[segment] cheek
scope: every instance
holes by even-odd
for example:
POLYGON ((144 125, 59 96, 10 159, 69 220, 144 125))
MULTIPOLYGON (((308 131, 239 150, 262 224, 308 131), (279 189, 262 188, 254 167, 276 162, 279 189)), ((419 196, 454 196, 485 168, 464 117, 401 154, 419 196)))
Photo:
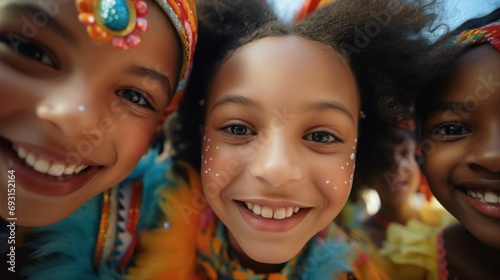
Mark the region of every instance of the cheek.
POLYGON ((236 146, 226 145, 225 144, 212 137, 210 133, 206 133, 203 137, 202 145, 201 172, 201 177, 204 193, 208 200, 213 197, 217 197, 220 192, 232 181, 235 176, 240 173, 242 165, 241 161, 238 157, 238 152, 236 146))
POLYGON ((113 132, 113 144, 115 151, 116 161, 113 165, 117 172, 121 173, 125 173, 128 175, 136 165, 140 159, 146 152, 149 147, 151 141, 154 133, 154 125, 150 123, 139 125, 128 125, 124 123, 118 123, 116 128, 113 132))
POLYGON ((343 206, 351 190, 353 181, 355 166, 356 148, 355 144, 352 144, 353 149, 340 155, 320 161, 316 161, 312 170, 316 170, 314 177, 317 181, 315 183, 320 186, 321 191, 327 196, 329 200, 333 200, 334 204, 343 206))

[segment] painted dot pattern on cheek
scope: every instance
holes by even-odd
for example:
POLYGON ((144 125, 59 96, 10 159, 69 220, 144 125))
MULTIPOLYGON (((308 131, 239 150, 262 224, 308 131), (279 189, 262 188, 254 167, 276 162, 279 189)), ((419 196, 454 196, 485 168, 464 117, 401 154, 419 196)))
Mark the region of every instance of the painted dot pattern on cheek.
MULTIPOLYGON (((352 185, 354 173, 355 168, 355 164, 353 164, 352 171, 349 178, 349 183, 352 185)), ((355 152, 351 153, 349 157, 350 157, 351 161, 354 161, 355 157, 355 152)), ((341 166, 341 170, 345 170, 347 165, 348 166, 349 166, 349 162, 347 160, 345 163, 345 166, 341 166)), ((357 139, 355 139, 355 145, 351 146, 353 147, 353 150, 355 150, 356 146, 357 139)), ((325 182, 328 186, 331 182, 330 180, 326 180, 325 182)), ((338 187, 336 185, 332 188, 335 190, 338 190, 338 187)), ((345 179, 344 184, 347 185, 348 181, 346 180, 345 179)))

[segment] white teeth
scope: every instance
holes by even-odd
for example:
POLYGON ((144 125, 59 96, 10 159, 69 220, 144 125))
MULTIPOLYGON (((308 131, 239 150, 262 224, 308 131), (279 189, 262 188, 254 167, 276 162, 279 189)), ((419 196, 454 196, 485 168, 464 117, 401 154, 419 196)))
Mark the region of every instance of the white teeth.
POLYGON ((73 165, 67 166, 61 163, 52 162, 26 150, 25 148, 21 147, 13 146, 14 150, 16 151, 19 158, 24 159, 27 164, 40 173, 47 174, 53 176, 72 175, 77 174, 89 166, 86 165, 76 166, 73 165))
POLYGON ((466 192, 468 195, 472 197, 481 202, 486 203, 500 203, 500 196, 499 196, 493 192, 489 191, 483 191, 479 190, 473 191, 469 189, 467 189, 466 192))
POLYGON ((284 219, 286 215, 286 210, 283 208, 279 208, 274 211, 273 218, 276 219, 284 219))
POLYGON ((62 164, 52 164, 49 170, 48 169, 48 174, 54 176, 60 176, 64 173, 65 169, 65 166, 62 164))
POLYGON ((66 175, 70 175, 73 174, 76 168, 76 166, 72 165, 68 167, 67 166, 64 170, 64 174, 66 175))
POLYGON ((261 212, 261 216, 265 218, 272 218, 273 216, 273 210, 271 208, 263 206, 261 212))
POLYGON ((31 154, 28 154, 26 158, 26 162, 31 166, 33 166, 35 164, 36 160, 36 156, 34 154, 30 153, 31 154))
POLYGON ((269 207, 263 206, 256 204, 245 202, 246 207, 255 214, 270 219, 270 218, 279 219, 284 219, 290 217, 295 213, 296 213, 301 209, 298 207, 288 207, 273 209, 269 207))
POLYGON ((259 205, 254 205, 253 208, 253 213, 257 215, 261 215, 261 206, 259 205))
POLYGON ((485 195, 484 200, 485 198, 486 202, 491 203, 498 203, 499 201, 499 197, 495 194, 491 192, 486 192, 485 195))
POLYGON ((27 152, 24 148, 20 147, 17 149, 17 153, 19 157, 23 159, 26 158, 27 154, 27 152))
POLYGON ((34 165, 35 166, 33 166, 36 171, 43 173, 47 173, 47 170, 48 172, 50 166, 48 161, 43 159, 38 159, 34 165))

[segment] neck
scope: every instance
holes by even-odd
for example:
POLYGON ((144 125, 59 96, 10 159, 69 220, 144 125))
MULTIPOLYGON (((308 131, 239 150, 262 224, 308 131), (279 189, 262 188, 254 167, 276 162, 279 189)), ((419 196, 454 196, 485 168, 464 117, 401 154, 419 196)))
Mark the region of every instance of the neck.
POLYGON ((381 208, 377 214, 386 221, 390 222, 394 222, 402 224, 406 224, 409 219, 418 217, 418 213, 413 209, 409 203, 392 204, 388 203, 383 203, 381 208))

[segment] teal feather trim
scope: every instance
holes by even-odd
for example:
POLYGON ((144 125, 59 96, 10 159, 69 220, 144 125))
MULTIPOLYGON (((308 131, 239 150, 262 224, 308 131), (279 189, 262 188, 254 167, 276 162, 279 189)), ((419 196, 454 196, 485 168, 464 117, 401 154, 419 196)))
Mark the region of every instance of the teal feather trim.
POLYGON ((33 250, 32 259, 38 262, 24 269, 22 274, 32 280, 74 279, 91 280, 100 279, 105 280, 119 279, 117 273, 104 266, 100 268, 98 272, 94 272, 93 265, 93 256, 99 224, 102 204, 102 195, 98 195, 78 209, 71 215, 65 219, 55 224, 48 226, 36 228, 33 231, 35 239, 26 245, 33 250))

